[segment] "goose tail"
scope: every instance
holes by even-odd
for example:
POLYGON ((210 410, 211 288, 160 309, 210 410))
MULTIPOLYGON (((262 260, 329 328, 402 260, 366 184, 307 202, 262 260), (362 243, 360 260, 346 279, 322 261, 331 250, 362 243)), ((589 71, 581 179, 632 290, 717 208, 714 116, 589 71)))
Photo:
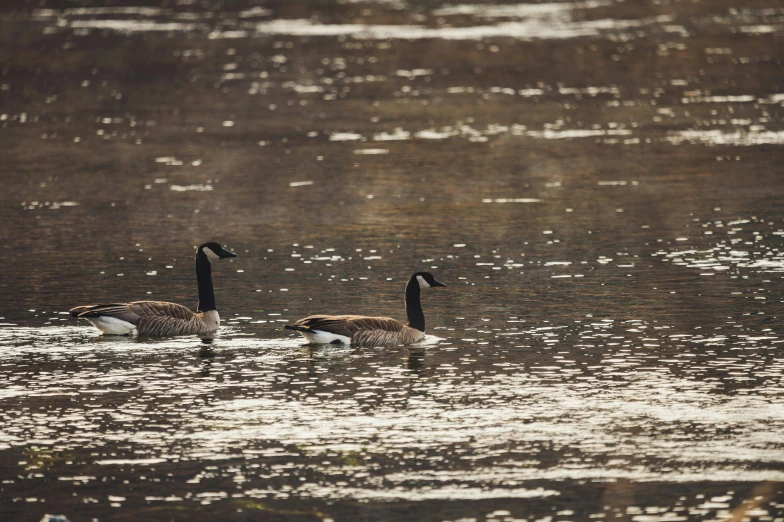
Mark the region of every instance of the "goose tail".
POLYGON ((308 327, 304 326, 295 324, 289 325, 288 324, 283 326, 283 329, 286 329, 301 332, 309 332, 312 330, 308 327))
POLYGON ((82 306, 78 306, 73 308, 69 310, 71 317, 77 318, 83 313, 88 311, 98 305, 84 305, 82 306))

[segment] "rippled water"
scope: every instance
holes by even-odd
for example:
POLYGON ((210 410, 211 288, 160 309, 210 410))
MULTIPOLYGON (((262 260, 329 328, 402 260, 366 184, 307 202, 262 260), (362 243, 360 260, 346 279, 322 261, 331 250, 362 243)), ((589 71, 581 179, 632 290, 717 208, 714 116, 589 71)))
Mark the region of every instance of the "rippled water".
POLYGON ((594 1, 505 4, 422 2, 149 2, 144 5, 15 0, 0 8, 1 261, 0 520, 26 521, 57 513, 71 520, 397 520, 401 521, 784 520, 784 398, 782 337, 784 78, 780 48, 784 11, 777 2, 594 1), (216 239, 239 255, 214 267, 217 304, 225 325, 216 339, 108 339, 66 315, 70 307, 91 302, 160 299, 195 305, 193 246, 216 239), (421 346, 385 348, 310 347, 280 326, 312 313, 362 313, 403 318, 403 285, 412 271, 429 270, 449 286, 422 294, 429 336, 421 346))

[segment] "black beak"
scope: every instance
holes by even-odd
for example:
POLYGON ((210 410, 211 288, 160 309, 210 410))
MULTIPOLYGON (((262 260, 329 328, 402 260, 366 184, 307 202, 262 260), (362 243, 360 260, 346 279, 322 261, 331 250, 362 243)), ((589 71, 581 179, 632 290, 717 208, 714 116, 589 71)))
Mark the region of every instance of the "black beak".
POLYGON ((220 254, 220 258, 222 259, 236 257, 238 256, 235 253, 228 251, 224 249, 222 253, 220 254))
POLYGON ((445 287, 447 286, 434 278, 433 288, 434 287, 445 287))

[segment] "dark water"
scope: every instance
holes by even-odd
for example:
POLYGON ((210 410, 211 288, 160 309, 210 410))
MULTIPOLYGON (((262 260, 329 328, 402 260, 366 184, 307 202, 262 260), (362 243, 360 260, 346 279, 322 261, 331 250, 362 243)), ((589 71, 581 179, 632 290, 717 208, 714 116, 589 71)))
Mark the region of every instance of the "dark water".
POLYGON ((784 329, 781 294, 784 269, 784 77, 781 46, 784 9, 777 1, 602 1, 518 4, 416 2, 113 2, 16 0, 0 7, 0 265, 0 366, 0 520, 25 521, 59 513, 71 520, 577 521, 784 520, 784 329), (211 345, 194 338, 151 340, 107 339, 67 316, 69 307, 90 302, 160 299, 196 306, 193 248, 206 240, 217 240, 240 255, 214 267, 217 302, 226 326, 211 345), (311 313, 357 313, 403 317, 403 284, 416 270, 429 270, 449 286, 423 295, 429 338, 422 346, 368 349, 306 346, 279 326, 311 313))

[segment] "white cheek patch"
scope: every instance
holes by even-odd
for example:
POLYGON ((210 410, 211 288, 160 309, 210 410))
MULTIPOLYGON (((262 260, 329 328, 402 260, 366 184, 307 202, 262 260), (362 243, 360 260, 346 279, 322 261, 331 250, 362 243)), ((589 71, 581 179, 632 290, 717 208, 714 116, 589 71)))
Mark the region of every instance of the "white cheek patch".
POLYGON ((204 247, 203 250, 208 259, 211 263, 216 261, 220 259, 220 257, 216 254, 208 247, 204 247))
POLYGON ((421 276, 417 276, 417 279, 419 283, 421 289, 428 288, 430 288, 431 285, 421 276))

